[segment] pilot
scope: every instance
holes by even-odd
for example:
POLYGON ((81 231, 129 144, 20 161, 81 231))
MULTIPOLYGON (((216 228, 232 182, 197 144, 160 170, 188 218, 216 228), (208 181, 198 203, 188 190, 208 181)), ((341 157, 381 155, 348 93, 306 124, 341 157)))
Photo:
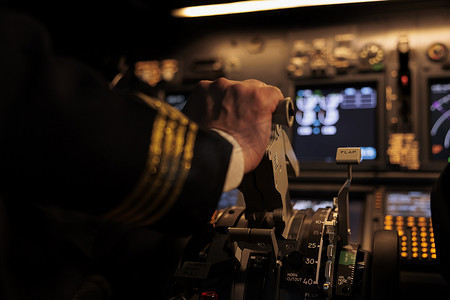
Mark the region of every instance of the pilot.
POLYGON ((236 188, 246 173, 254 169, 262 158, 270 136, 272 114, 283 95, 279 89, 257 80, 233 81, 223 78, 212 81, 200 81, 195 87, 187 104, 182 112, 138 89, 112 89, 99 72, 80 61, 55 55, 49 33, 40 22, 24 13, 0 12, 0 165, 0 299, 16 300, 21 299, 140 299, 140 291, 154 289, 153 299, 164 299, 151 280, 165 279, 171 266, 164 260, 181 246, 172 237, 187 237, 209 221, 223 192, 236 188), (138 263, 147 273, 135 273, 138 263))

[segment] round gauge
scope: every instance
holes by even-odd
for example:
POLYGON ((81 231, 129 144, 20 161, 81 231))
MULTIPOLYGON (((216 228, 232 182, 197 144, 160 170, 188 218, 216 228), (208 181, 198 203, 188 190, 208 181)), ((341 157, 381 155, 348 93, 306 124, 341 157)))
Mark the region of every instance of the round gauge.
POLYGON ((380 45, 373 43, 368 43, 362 48, 359 54, 359 56, 363 64, 371 66, 374 70, 378 70, 382 68, 383 66, 382 64, 384 60, 385 56, 384 51, 380 45))
POLYGON ((448 50, 446 46, 442 43, 435 43, 431 45, 430 45, 427 50, 427 55, 430 60, 437 62, 445 60, 446 56, 447 56, 448 50))

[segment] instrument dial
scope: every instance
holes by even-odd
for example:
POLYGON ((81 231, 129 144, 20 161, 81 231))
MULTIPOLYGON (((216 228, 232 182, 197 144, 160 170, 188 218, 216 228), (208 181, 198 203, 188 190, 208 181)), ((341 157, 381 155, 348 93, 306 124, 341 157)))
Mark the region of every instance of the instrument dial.
POLYGON ((369 65, 372 69, 377 70, 381 70, 383 67, 383 63, 385 56, 383 48, 379 45, 375 43, 368 43, 362 48, 359 54, 361 62, 365 65, 369 65))
POLYGON ((435 43, 431 45, 430 45, 427 50, 427 54, 428 58, 432 61, 439 62, 445 60, 447 56, 448 52, 448 50, 444 43, 435 43))

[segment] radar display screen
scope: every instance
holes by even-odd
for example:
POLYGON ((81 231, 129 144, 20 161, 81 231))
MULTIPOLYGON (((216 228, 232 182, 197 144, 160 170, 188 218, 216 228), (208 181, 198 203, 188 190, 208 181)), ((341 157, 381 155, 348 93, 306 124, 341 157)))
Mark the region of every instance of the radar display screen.
POLYGON ((429 100, 430 98, 429 114, 431 158, 432 160, 449 161, 450 163, 450 78, 444 79, 431 79, 429 82, 429 100))
POLYGON ((337 147, 361 147, 362 160, 373 160, 377 158, 377 82, 367 82, 365 83, 354 83, 331 85, 297 86, 295 98, 296 113, 295 120, 294 149, 299 161, 308 161, 334 163, 337 147))

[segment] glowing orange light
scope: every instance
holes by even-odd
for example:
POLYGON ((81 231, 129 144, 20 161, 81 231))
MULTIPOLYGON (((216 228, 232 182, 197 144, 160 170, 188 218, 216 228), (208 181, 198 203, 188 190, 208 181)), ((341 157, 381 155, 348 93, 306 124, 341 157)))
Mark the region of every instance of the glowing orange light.
POLYGON ((443 146, 442 145, 434 144, 432 146, 432 152, 433 154, 437 154, 441 152, 443 150, 443 146))

